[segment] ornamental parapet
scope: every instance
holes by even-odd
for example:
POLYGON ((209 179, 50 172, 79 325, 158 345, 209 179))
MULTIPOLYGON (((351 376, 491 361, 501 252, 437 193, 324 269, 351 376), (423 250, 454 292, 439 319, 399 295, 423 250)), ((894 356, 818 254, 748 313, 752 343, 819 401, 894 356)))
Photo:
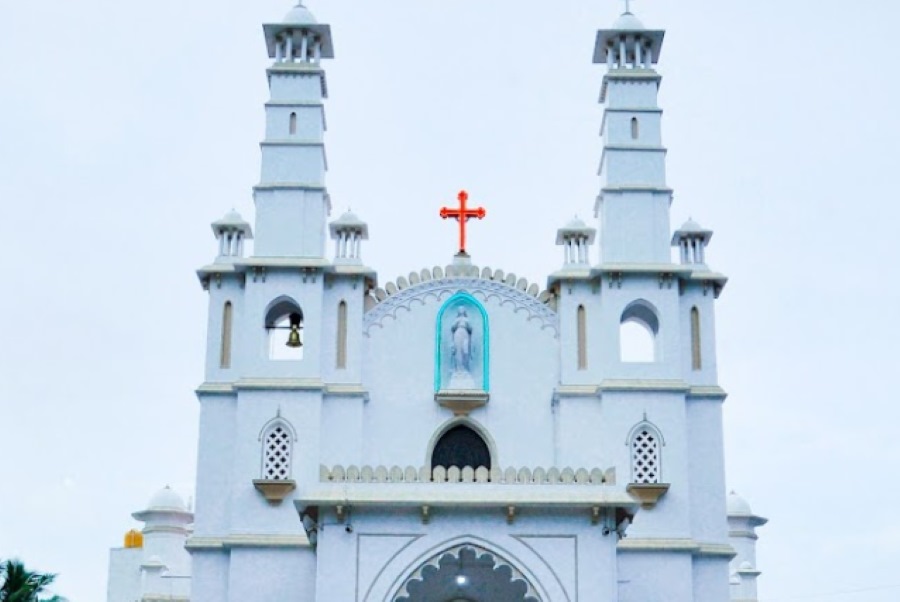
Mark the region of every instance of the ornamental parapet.
POLYGON ((390 468, 383 466, 348 466, 336 465, 332 468, 322 465, 320 469, 320 481, 324 483, 443 483, 529 485, 616 485, 616 472, 615 468, 589 470, 585 468, 574 469, 567 467, 561 469, 554 467, 547 469, 540 467, 532 469, 525 467, 517 469, 512 467, 504 469, 497 468, 489 469, 483 466, 476 468, 469 466, 462 468, 455 466, 448 468, 441 466, 431 468, 424 466, 417 468, 409 466, 404 469, 398 466, 390 468))

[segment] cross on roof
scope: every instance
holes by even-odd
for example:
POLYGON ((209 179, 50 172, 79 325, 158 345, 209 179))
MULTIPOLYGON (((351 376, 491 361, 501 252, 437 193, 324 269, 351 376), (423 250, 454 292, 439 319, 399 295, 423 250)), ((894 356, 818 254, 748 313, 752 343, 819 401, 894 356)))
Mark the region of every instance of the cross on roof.
POLYGON ((464 189, 458 193, 458 199, 460 204, 458 209, 453 209, 446 207, 441 208, 440 215, 443 219, 454 218, 459 222, 459 254, 465 254, 466 238, 466 222, 471 218, 483 219, 486 215, 486 210, 482 207, 470 208, 467 206, 468 194, 464 189))

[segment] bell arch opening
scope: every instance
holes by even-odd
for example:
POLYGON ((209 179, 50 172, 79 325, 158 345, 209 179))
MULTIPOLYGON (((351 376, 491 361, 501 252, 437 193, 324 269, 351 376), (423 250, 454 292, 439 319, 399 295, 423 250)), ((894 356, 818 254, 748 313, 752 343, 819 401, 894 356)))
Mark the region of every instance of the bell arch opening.
POLYGON ((435 444, 431 456, 431 469, 440 466, 447 468, 455 466, 461 469, 469 466, 475 469, 483 466, 489 470, 492 468, 490 448, 482 436, 470 427, 463 424, 458 424, 445 431, 435 444))
POLYGON ((541 602, 541 597, 525 576, 515 567, 493 552, 472 544, 463 544, 437 554, 415 570, 391 600, 395 602, 541 602))
POLYGON ((265 327, 267 334, 268 358, 274 360, 302 360, 304 355, 303 349, 304 341, 303 331, 304 327, 304 318, 302 309, 294 300, 287 297, 281 297, 271 303, 265 315, 265 327))

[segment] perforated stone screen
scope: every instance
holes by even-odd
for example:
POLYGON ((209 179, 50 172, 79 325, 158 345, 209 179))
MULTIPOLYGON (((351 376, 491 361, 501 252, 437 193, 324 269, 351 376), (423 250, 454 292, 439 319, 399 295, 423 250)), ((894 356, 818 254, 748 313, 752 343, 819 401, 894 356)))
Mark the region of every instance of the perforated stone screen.
POLYGON ((632 442, 633 481, 637 483, 660 483, 659 438, 651 429, 643 429, 634 435, 632 442))
POLYGON ((265 440, 263 478, 270 480, 285 480, 290 478, 291 446, 290 434, 284 426, 278 425, 271 429, 267 434, 265 440))

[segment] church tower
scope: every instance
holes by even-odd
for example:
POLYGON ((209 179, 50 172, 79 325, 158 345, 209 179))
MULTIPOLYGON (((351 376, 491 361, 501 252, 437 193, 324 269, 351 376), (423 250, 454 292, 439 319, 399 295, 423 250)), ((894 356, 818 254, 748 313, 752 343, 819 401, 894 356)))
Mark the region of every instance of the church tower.
POLYGON ((205 380, 197 392, 201 407, 194 533, 186 545, 193 558, 193 601, 262 600, 315 600, 315 551, 290 500, 299 484, 318 481, 320 448, 358 446, 360 432, 351 433, 366 398, 361 383, 361 334, 347 325, 362 323, 364 297, 373 276, 361 263, 361 242, 367 235, 366 225, 354 216, 347 216, 330 227, 341 255, 334 262, 326 257, 326 236, 330 202, 325 183, 327 165, 324 142, 327 81, 322 62, 334 56, 330 26, 320 24, 301 2, 279 22, 263 26, 267 52, 273 63, 267 70, 270 98, 265 107, 266 118, 260 182, 254 189, 255 229, 233 211, 211 225, 218 242, 218 258, 197 273, 210 298, 205 380), (346 436, 334 441, 320 437, 329 420, 340 421, 346 436), (326 402, 338 406, 339 417, 322 415, 326 402), (246 257, 244 241, 254 241, 253 253, 246 257))
POLYGON ((692 221, 671 233, 658 93, 663 31, 648 29, 629 11, 597 35, 593 61, 604 65, 601 188, 595 207, 596 228, 575 217, 556 233, 564 265, 548 278, 546 289, 499 269, 477 268, 465 250, 465 220, 487 216, 460 192, 460 208, 441 210, 440 216, 460 220, 460 250, 449 266, 415 267, 408 275, 382 286, 362 259, 362 243, 370 237, 366 223, 350 211, 330 223, 324 147, 326 80, 321 60, 334 57, 331 31, 299 3, 282 22, 263 26, 271 64, 260 182, 255 188, 255 228, 233 211, 212 224, 219 256, 197 273, 210 297, 205 381, 196 391, 201 405, 195 521, 187 546, 193 561, 193 602, 264 600, 388 602, 560 602, 570 600, 721 602, 733 595, 755 596, 755 556, 735 521, 759 519, 727 515, 722 433, 723 390, 717 384, 713 306, 727 279, 707 266, 706 247, 713 233, 692 221), (334 241, 334 256, 326 256, 326 234, 334 241))

